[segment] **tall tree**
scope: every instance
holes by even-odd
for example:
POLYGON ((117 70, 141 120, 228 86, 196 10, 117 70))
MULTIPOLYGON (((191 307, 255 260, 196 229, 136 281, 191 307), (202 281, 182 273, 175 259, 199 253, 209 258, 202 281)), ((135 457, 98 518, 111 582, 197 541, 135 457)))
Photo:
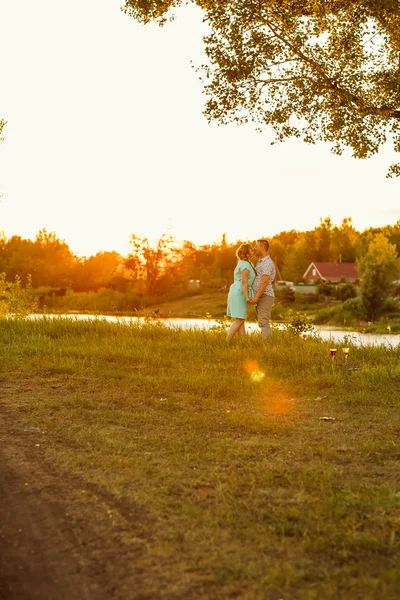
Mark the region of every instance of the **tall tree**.
POLYGON ((351 218, 344 218, 339 228, 335 226, 332 231, 331 244, 331 259, 338 262, 354 262, 356 259, 356 245, 360 234, 356 230, 353 225, 351 218))
POLYGON ((389 225, 385 227, 383 232, 391 243, 395 244, 397 251, 397 252, 400 256, 400 218, 393 226, 389 225))
POLYGON ((325 219, 320 218, 320 226, 316 229, 317 241, 317 250, 315 260, 325 262, 329 262, 331 259, 331 245, 332 229, 332 225, 330 217, 326 217, 325 219))
POLYGON ((66 286, 70 284, 71 280, 72 270, 75 258, 65 241, 58 238, 55 232, 48 232, 45 228, 38 232, 32 247, 31 265, 32 281, 33 285, 56 286, 66 286))
POLYGON ((76 263, 73 273, 73 280, 74 286, 84 289, 96 289, 109 286, 113 281, 113 279, 122 261, 122 257, 115 251, 104 251, 99 252, 95 255, 83 259, 76 263))
POLYGON ((172 264, 176 262, 180 255, 180 249, 176 246, 174 237, 164 232, 153 246, 148 238, 144 238, 137 235, 131 235, 131 243, 132 251, 124 263, 125 267, 131 271, 135 279, 143 278, 146 283, 146 291, 149 297, 155 296, 158 292, 157 285, 172 264))
POLYGON ((378 318, 381 314, 384 308, 385 303, 392 289, 393 281, 399 272, 398 257, 395 245, 390 243, 383 233, 378 233, 370 243, 366 254, 359 262, 359 268, 361 276, 361 303, 366 317, 371 320, 378 318))
MULTIPOLYGON (((260 127, 273 127, 277 142, 293 136, 311 144, 321 140, 330 143, 334 153, 341 154, 346 147, 351 148, 355 157, 363 158, 371 156, 389 139, 393 140, 395 150, 400 152, 400 13, 398 0, 191 0, 203 9, 210 33, 203 38, 209 62, 201 68, 208 100, 205 109, 206 118, 222 123, 255 121, 260 127)), ((182 4, 185 0, 126 0, 123 11, 144 23, 154 20, 162 24, 172 15, 172 10, 182 4)), ((400 164, 390 166, 388 176, 400 175, 400 164)))
POLYGON ((316 230, 301 233, 294 244, 290 246, 285 256, 285 263, 282 271, 282 275, 284 279, 289 281, 300 282, 310 262, 317 260, 318 240, 316 230))
MULTIPOLYGON (((2 238, 0 255, 0 272, 6 273, 7 279, 9 282, 14 281, 17 276, 21 279, 23 284, 27 283, 29 275, 33 275, 34 268, 32 264, 33 248, 33 242, 15 235, 8 239, 4 237, 2 238)), ((36 280, 33 285, 37 285, 36 280)))

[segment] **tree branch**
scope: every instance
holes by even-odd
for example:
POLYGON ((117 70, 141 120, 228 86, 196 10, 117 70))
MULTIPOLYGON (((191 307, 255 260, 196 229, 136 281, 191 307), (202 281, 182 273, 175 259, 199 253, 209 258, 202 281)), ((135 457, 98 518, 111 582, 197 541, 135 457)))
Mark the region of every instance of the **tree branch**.
MULTIPOLYGON (((308 56, 274 27, 268 19, 264 19, 264 24, 270 29, 272 33, 306 63, 310 65, 321 77, 327 86, 332 90, 336 92, 341 96, 352 102, 356 105, 363 116, 376 114, 376 115, 388 113, 391 118, 400 119, 400 110, 395 110, 390 106, 386 106, 378 107, 365 105, 365 104, 362 98, 340 86, 337 82, 329 77, 319 63, 308 56)), ((301 79, 300 78, 292 78, 294 79, 301 79)))
POLYGON ((257 84, 268 85, 266 84, 275 83, 286 82, 305 79, 311 79, 306 76, 295 76, 297 77, 293 77, 283 78, 285 77, 279 78, 271 78, 267 80, 257 79, 252 80, 257 84))

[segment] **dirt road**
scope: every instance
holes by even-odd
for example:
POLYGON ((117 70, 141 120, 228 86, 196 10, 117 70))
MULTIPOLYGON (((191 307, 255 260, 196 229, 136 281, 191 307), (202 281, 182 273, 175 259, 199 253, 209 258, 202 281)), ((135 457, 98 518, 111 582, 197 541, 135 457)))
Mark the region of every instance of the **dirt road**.
MULTIPOLYGON (((42 447, 42 432, 34 428, 27 428, 0 404, 0 600, 89 600, 145 598, 142 594, 137 595, 134 589, 139 577, 135 571, 133 558, 119 540, 118 529, 110 518, 110 506, 118 501, 78 479, 61 477, 45 459, 42 447)), ((134 511, 134 507, 120 505, 119 512, 125 513, 127 520, 134 511)))

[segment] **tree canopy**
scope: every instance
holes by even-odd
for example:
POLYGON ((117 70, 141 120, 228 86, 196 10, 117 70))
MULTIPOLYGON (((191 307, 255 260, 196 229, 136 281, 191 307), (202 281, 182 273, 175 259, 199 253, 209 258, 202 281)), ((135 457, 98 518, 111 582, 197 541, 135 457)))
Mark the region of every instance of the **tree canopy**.
MULTIPOLYGON (((31 276, 33 288, 50 287, 70 288, 81 292, 106 288, 112 288, 122 292, 133 289, 150 297, 168 293, 172 290, 186 291, 190 280, 200 280, 204 288, 220 289, 230 285, 234 268, 237 261, 236 250, 241 243, 249 240, 227 241, 225 234, 211 244, 197 246, 190 241, 180 242, 166 232, 155 243, 137 234, 131 234, 131 252, 125 257, 116 252, 100 251, 94 256, 81 258, 71 252, 66 242, 58 238, 57 234, 41 229, 34 240, 26 239, 16 235, 8 238, 0 232, 0 273, 4 272, 7 282, 14 282, 17 276, 25 284, 31 276)), ((366 269, 375 264, 390 263, 393 258, 398 265, 400 253, 400 219, 396 224, 367 229, 362 232, 355 229, 350 218, 345 218, 339 226, 335 224, 326 216, 314 229, 305 231, 283 231, 270 238, 270 252, 278 270, 278 278, 299 282, 310 263, 316 261, 341 262, 354 262, 358 259, 366 269)))
MULTIPOLYGON (((207 96, 205 114, 208 119, 221 123, 253 121, 261 128, 272 127, 278 142, 293 136, 311 144, 319 140, 330 143, 334 153, 341 154, 345 148, 350 148, 356 158, 366 158, 376 153, 387 140, 392 140, 396 152, 400 152, 400 13, 398 0, 245 0, 191 0, 203 9, 209 32, 204 38, 208 64, 200 66, 207 96)), ((154 21, 163 24, 173 16, 173 10, 187 1, 179 0, 127 0, 122 10, 143 23, 154 21)), ((400 164, 390 166, 387 176, 400 175, 400 164)))
POLYGON ((374 320, 382 313, 385 303, 390 294, 393 285, 393 281, 399 272, 398 259, 397 250, 395 244, 390 243, 387 237, 383 233, 379 233, 369 242, 368 251, 359 262, 359 268, 362 276, 361 281, 361 302, 364 313, 368 319, 374 320))

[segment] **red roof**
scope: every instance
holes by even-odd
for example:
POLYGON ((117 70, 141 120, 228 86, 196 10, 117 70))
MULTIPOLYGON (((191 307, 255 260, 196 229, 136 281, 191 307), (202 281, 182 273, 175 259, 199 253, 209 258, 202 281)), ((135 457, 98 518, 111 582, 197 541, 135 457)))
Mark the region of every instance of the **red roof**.
POLYGON ((334 283, 339 282, 343 277, 349 281, 352 282, 359 278, 357 263, 344 263, 322 262, 315 262, 310 264, 305 274, 305 276, 313 265, 315 267, 323 280, 328 280, 334 283))

